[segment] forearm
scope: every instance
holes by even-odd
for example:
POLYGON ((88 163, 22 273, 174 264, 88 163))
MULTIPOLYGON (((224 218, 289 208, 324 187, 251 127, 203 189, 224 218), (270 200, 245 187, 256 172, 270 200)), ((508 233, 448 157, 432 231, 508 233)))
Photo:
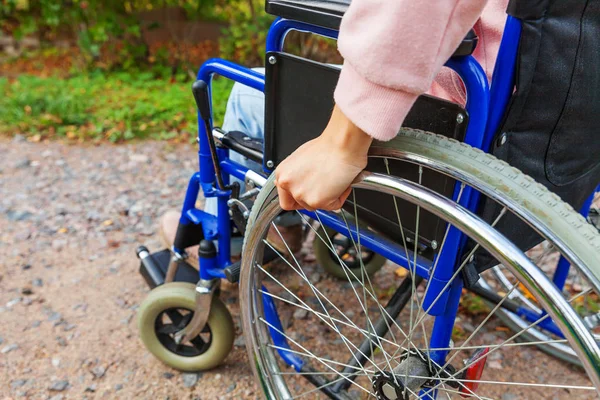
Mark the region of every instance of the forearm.
POLYGON ((486 0, 354 0, 342 22, 338 47, 345 60, 335 96, 336 104, 356 125, 373 137, 382 140, 388 140, 394 137, 417 97, 428 90, 433 80, 445 62, 450 57, 470 28, 474 25, 486 4, 486 0))

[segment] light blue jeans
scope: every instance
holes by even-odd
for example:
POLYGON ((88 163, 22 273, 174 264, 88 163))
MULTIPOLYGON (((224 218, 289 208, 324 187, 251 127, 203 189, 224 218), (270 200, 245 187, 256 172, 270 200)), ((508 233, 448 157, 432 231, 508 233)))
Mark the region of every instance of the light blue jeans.
MULTIPOLYGON (((264 126, 265 100, 262 92, 241 84, 235 83, 229 96, 222 128, 225 132, 234 131, 240 131, 253 138, 263 140, 264 138, 264 126)), ((233 151, 230 151, 230 159, 257 172, 263 172, 261 165, 233 151)), ((277 224, 283 226, 288 226, 298 224, 302 221, 298 214, 294 212, 281 215, 277 220, 277 224)), ((210 214, 217 215, 217 198, 207 198, 205 204, 204 210, 210 214)), ((264 73, 264 68, 254 68, 257 72, 264 73)), ((242 192, 244 189, 243 182, 240 182, 242 186, 242 192)))
MULTIPOLYGON (((248 86, 237 83, 235 83, 232 89, 228 100, 222 128, 225 132, 234 131, 240 131, 253 138, 262 140, 264 137, 264 112, 265 102, 263 93, 248 86)), ((262 166, 259 164, 233 151, 230 151, 230 159, 257 172, 262 172, 262 166)), ((217 198, 207 198, 205 204, 205 211, 213 215, 217 215, 217 198)), ((264 68, 255 68, 257 72, 264 73, 264 68)), ((243 191, 243 182, 240 182, 242 186, 243 191)))

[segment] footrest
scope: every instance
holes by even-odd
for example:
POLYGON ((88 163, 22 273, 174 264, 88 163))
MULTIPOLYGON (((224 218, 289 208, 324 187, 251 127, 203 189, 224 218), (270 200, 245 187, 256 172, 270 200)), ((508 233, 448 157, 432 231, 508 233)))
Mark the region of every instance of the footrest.
MULTIPOLYGON (((230 265, 224 269, 224 272, 227 280, 231 283, 238 283, 239 281, 241 269, 241 260, 230 265)), ((265 247, 263 257, 263 265, 267 264, 276 259, 279 258, 278 254, 269 247, 265 247)))
MULTIPOLYGON (((148 251, 144 248, 139 248, 137 252, 141 260, 139 271, 151 289, 163 284, 167 272, 171 257, 171 253, 169 249, 165 249, 155 253, 150 254, 146 257, 141 256, 143 251, 148 251)), ((195 284, 199 281, 199 276, 198 271, 192 266, 184 261, 180 261, 179 267, 175 276, 174 281, 179 282, 187 282, 195 284)))

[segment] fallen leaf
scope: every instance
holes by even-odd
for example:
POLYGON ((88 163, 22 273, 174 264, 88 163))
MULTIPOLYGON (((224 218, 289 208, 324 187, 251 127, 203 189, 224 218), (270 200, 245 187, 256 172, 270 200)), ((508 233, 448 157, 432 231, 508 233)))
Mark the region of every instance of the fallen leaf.
POLYGON ((526 297, 531 300, 536 300, 536 299, 532 294, 523 284, 519 282, 519 288, 525 296, 526 297))
POLYGON ((407 276, 408 274, 408 270, 402 267, 399 267, 394 271, 397 277, 403 278, 407 276))

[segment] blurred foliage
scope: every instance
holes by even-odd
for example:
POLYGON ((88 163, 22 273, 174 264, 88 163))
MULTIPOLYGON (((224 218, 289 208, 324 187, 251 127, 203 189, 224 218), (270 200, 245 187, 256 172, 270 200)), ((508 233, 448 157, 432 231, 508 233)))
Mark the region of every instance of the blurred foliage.
MULTIPOLYGON (((127 70, 152 62, 157 57, 150 57, 148 46, 142 39, 140 19, 136 16, 141 12, 172 7, 183 9, 189 20, 215 21, 224 23, 224 38, 222 43, 224 56, 246 63, 255 64, 263 58, 257 53, 264 50, 264 43, 268 27, 273 18, 266 15, 263 0, 69 0, 65 1, 47 0, 0 0, 0 30, 11 35, 18 40, 27 36, 35 36, 42 42, 49 42, 66 38, 75 38, 80 52, 88 65, 105 69, 117 67, 127 70), (102 55, 108 55, 112 60, 99 65, 98 61, 102 55)), ((167 50, 171 56, 175 53, 183 53, 188 49, 172 45, 167 50)))
POLYGON ((221 55, 225 58, 237 61, 245 65, 258 66, 264 64, 264 58, 267 33, 270 25, 275 18, 264 12, 264 0, 246 0, 242 1, 231 1, 225 13, 229 26, 224 30, 224 34, 220 41, 220 45, 221 55))
MULTIPOLYGON (((216 51, 214 46, 218 45, 222 57, 251 66, 263 65, 266 37, 270 25, 274 18, 264 12, 264 0, 68 0, 64 1, 48 0, 0 0, 0 31, 19 39, 26 37, 37 37, 41 43, 50 43, 66 39, 75 39, 79 56, 83 61, 76 69, 133 70, 145 69, 155 64, 165 64, 172 68, 193 71, 198 67, 190 64, 205 59, 216 51), (224 28, 219 43, 186 43, 166 37, 164 42, 151 48, 144 42, 139 14, 143 12, 168 8, 182 9, 189 21, 211 21, 223 23, 224 28)), ((302 56, 328 62, 337 62, 341 60, 335 50, 335 43, 316 36, 295 32, 289 35, 287 42, 288 50, 302 56)))
MULTIPOLYGON (((218 50, 222 57, 250 66, 264 65, 266 35, 274 17, 265 13, 263 0, 0 0, 0 34, 9 35, 24 43, 24 38, 36 38, 42 46, 11 57, 3 57, 0 68, 0 134, 23 134, 33 141, 49 138, 63 138, 74 141, 95 140, 121 141, 139 138, 191 140, 196 136, 195 108, 190 89, 190 84, 200 63, 218 50), (166 9, 184 12, 182 19, 189 21, 212 21, 224 26, 220 42, 173 40, 175 34, 169 31, 164 40, 146 43, 144 38, 150 28, 141 15, 160 14, 166 9)), ((303 33, 292 32, 286 40, 286 51, 323 62, 340 62, 334 42, 303 33)), ((221 124, 232 82, 224 79, 215 79, 213 92, 215 123, 221 124)))
MULTIPOLYGON (((111 74, 93 73, 66 79, 44 78, 24 75, 14 80, 0 78, 0 91, 4 94, 0 99, 0 133, 11 135, 21 132, 34 142, 47 138, 64 138, 76 141, 93 140, 108 140, 112 142, 142 138, 189 140, 195 137, 197 128, 195 107, 191 95, 191 86, 189 82, 167 82, 153 78, 151 73, 136 74, 120 73, 111 74)), ((232 83, 225 79, 214 79, 213 84, 213 109, 217 126, 222 123, 227 100, 232 83)))
POLYGON ((470 292, 463 290, 463 293, 461 297, 459 308, 467 314, 474 316, 481 315, 486 315, 490 310, 488 306, 482 298, 470 292))

